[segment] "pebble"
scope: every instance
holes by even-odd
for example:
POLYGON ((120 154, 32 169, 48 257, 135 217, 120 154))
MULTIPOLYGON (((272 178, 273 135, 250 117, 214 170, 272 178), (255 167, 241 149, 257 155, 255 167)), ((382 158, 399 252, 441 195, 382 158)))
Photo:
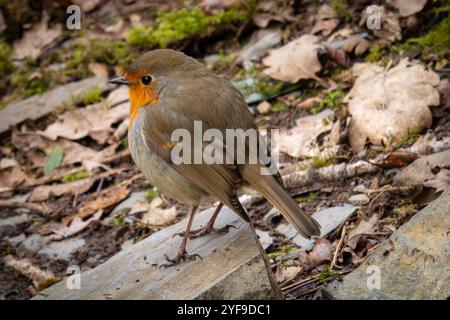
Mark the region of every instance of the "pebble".
POLYGON ((352 205, 359 206, 368 204, 370 202, 370 198, 367 195, 363 194, 355 194, 357 195, 352 195, 349 199, 349 201, 352 205))

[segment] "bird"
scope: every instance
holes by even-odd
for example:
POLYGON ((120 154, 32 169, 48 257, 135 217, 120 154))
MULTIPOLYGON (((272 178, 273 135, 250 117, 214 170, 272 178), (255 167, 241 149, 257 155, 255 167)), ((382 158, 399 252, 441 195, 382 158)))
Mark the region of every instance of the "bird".
MULTIPOLYGON (((133 161, 150 182, 163 194, 181 204, 190 205, 190 212, 185 232, 180 234, 183 238, 178 252, 174 258, 170 258, 165 254, 167 262, 164 266, 172 266, 184 261, 200 258, 198 254, 189 254, 186 249, 188 239, 205 235, 211 232, 227 232, 232 226, 228 225, 221 228, 214 227, 215 220, 224 204, 246 221, 250 222, 247 212, 238 199, 238 192, 244 187, 249 186, 261 194, 278 209, 286 219, 299 233, 308 238, 319 236, 321 227, 314 219, 305 213, 285 190, 280 173, 276 170, 271 174, 262 174, 263 163, 250 163, 247 156, 240 162, 209 163, 203 162, 174 162, 173 152, 181 140, 173 141, 173 132, 178 129, 182 129, 191 134, 195 134, 196 122, 202 124, 202 130, 215 129, 222 133, 228 130, 259 130, 243 96, 230 81, 212 72, 197 60, 179 51, 168 49, 154 49, 133 60, 122 76, 111 78, 108 83, 128 86, 130 105, 130 116, 128 132, 128 143, 133 161), (215 199, 219 203, 209 221, 203 228, 192 230, 192 223, 200 205, 208 199, 215 199)), ((235 147, 225 145, 224 154, 237 153, 237 142, 235 147)), ((249 143, 245 141, 244 146, 246 153, 250 147, 249 143)), ((204 151, 205 144, 199 147, 204 151)))

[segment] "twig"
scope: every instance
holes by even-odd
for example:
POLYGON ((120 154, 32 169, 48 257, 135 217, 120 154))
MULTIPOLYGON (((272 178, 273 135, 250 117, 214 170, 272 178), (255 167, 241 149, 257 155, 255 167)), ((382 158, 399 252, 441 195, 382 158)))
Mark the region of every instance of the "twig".
POLYGON ((309 168, 311 169, 296 172, 283 176, 286 188, 288 189, 301 187, 307 185, 320 181, 330 181, 348 178, 368 173, 373 173, 379 170, 379 167, 366 161, 361 160, 351 164, 343 163, 322 168, 316 169, 309 168))
POLYGON ((330 267, 330 271, 332 270, 335 265, 337 268, 341 268, 340 266, 336 265, 337 258, 339 254, 341 248, 344 241, 344 239, 346 232, 346 225, 344 225, 342 229, 341 236, 335 251, 330 267))
POLYGON ((45 215, 51 212, 50 211, 50 210, 46 205, 34 203, 27 203, 29 202, 21 203, 15 202, 8 200, 0 200, 0 207, 13 208, 24 208, 29 210, 38 212, 45 215))

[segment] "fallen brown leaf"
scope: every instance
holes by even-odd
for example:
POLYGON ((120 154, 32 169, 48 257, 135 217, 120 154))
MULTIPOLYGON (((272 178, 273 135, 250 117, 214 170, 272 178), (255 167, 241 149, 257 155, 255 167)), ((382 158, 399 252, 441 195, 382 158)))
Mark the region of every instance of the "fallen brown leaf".
POLYGON ((327 109, 318 114, 300 118, 296 121, 296 125, 290 129, 284 129, 280 130, 277 146, 280 152, 282 152, 296 158, 309 157, 317 156, 320 152, 319 146, 316 140, 320 134, 332 129, 333 123, 327 120, 333 113, 331 110, 327 109))
POLYGON ((277 80, 294 83, 302 79, 314 79, 322 83, 322 80, 316 76, 316 73, 321 70, 322 67, 317 54, 319 49, 323 49, 323 46, 319 44, 319 40, 316 36, 310 35, 304 35, 279 48, 271 50, 266 58, 263 59, 263 64, 269 68, 264 70, 264 73, 277 80))
POLYGON ((439 105, 439 95, 435 87, 439 82, 439 76, 432 71, 426 70, 424 66, 416 62, 410 62, 406 59, 402 59, 398 65, 389 70, 375 64, 368 63, 356 64, 351 71, 357 78, 353 87, 343 101, 349 103, 349 111, 352 117, 350 129, 350 143, 355 153, 363 150, 367 137, 373 144, 389 146, 405 137, 411 131, 416 132, 431 125, 432 115, 428 106, 439 105))
POLYGON ((103 190, 93 195, 93 197, 82 204, 78 213, 78 216, 83 219, 93 215, 100 210, 108 208, 116 204, 124 199, 129 195, 130 191, 127 183, 123 183, 103 190))
POLYGON ((421 11, 424 7, 427 2, 427 0, 387 0, 387 2, 399 10, 401 16, 404 17, 409 16, 421 11))
POLYGON ((55 24, 49 28, 48 24, 49 18, 48 14, 44 14, 44 15, 40 22, 33 25, 31 29, 26 31, 21 39, 17 40, 13 45, 14 49, 13 59, 22 60, 28 57, 35 60, 43 53, 58 41, 62 36, 62 24, 55 24))

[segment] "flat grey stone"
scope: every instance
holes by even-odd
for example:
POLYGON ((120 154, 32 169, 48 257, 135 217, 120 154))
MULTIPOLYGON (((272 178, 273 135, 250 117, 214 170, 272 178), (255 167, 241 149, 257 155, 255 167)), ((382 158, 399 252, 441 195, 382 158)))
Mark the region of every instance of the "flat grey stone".
POLYGON ((265 250, 271 245, 273 244, 273 239, 269 234, 269 232, 256 229, 256 234, 257 234, 262 247, 265 250))
POLYGON ((325 297, 336 299, 432 299, 448 299, 450 295, 450 239, 449 235, 450 225, 450 189, 447 189, 440 197, 414 215, 411 219, 392 234, 390 238, 378 246, 362 264, 351 273, 344 277, 342 282, 336 281, 330 284, 323 292, 325 297))
POLYGON ((48 255, 50 259, 59 259, 69 261, 73 253, 78 249, 85 245, 85 240, 81 238, 70 238, 65 240, 59 241, 54 241, 43 247, 37 253, 48 255))
POLYGON ((22 214, 20 215, 12 216, 7 218, 1 219, 0 220, 0 239, 14 234, 17 230, 17 224, 20 224, 26 222, 30 220, 29 216, 26 214, 22 214))
POLYGON ((98 87, 103 89, 107 87, 106 81, 100 78, 94 77, 60 86, 43 94, 34 95, 24 100, 7 106, 7 107, 0 111, 0 133, 7 131, 12 126, 20 123, 28 119, 37 119, 46 115, 62 105, 71 102, 73 98, 87 92, 94 87, 98 87))
POLYGON ((30 217, 26 214, 20 214, 22 215, 17 215, 8 217, 3 219, 0 219, 0 227, 6 225, 13 225, 20 224, 26 222, 30 220, 30 217))
MULTIPOLYGON (((41 295, 37 295, 34 299, 271 299, 280 297, 261 246, 250 226, 229 209, 224 207, 216 222, 218 227, 228 224, 234 224, 238 229, 231 228, 227 234, 210 234, 200 238, 189 240, 187 248, 188 253, 196 253, 202 256, 202 260, 184 262, 174 267, 160 268, 159 265, 165 263, 164 254, 175 256, 181 241, 180 237, 172 238, 173 234, 184 230, 187 219, 153 234, 147 238, 125 249, 95 268, 81 273, 81 290, 68 290, 64 280, 43 291, 41 295)), ((216 208, 212 208, 198 214, 194 222, 194 229, 206 223, 216 208)))
POLYGON ((7 240, 11 245, 16 246, 23 242, 26 238, 25 234, 21 233, 21 234, 15 237, 9 238, 7 240))
MULTIPOLYGON (((317 212, 312 215, 321 226, 321 234, 319 238, 321 238, 327 235, 341 225, 354 213, 357 208, 349 204, 344 204, 346 205, 328 208, 317 212)), ((279 232, 289 238, 298 246, 305 251, 311 251, 314 245, 314 240, 305 238, 299 234, 297 232, 290 224, 282 223, 275 229, 279 232)))
POLYGON ((421 184, 425 181, 434 177, 436 175, 430 170, 436 166, 441 167, 445 167, 450 166, 450 149, 445 151, 441 152, 422 157, 416 160, 396 174, 393 179, 393 185, 414 185, 421 184))
POLYGON ((127 209, 131 209, 133 205, 137 200, 142 201, 146 200, 146 193, 148 192, 142 191, 138 191, 140 192, 135 192, 133 193, 127 198, 120 203, 113 209, 112 213, 115 213, 122 210, 127 209))
POLYGON ((363 194, 356 194, 349 197, 349 201, 352 205, 356 206, 360 206, 368 204, 370 202, 370 198, 367 195, 363 194))
POLYGON ((47 239, 37 234, 33 234, 25 239, 21 244, 22 246, 31 251, 36 252, 43 248, 46 243, 47 243, 47 239))

